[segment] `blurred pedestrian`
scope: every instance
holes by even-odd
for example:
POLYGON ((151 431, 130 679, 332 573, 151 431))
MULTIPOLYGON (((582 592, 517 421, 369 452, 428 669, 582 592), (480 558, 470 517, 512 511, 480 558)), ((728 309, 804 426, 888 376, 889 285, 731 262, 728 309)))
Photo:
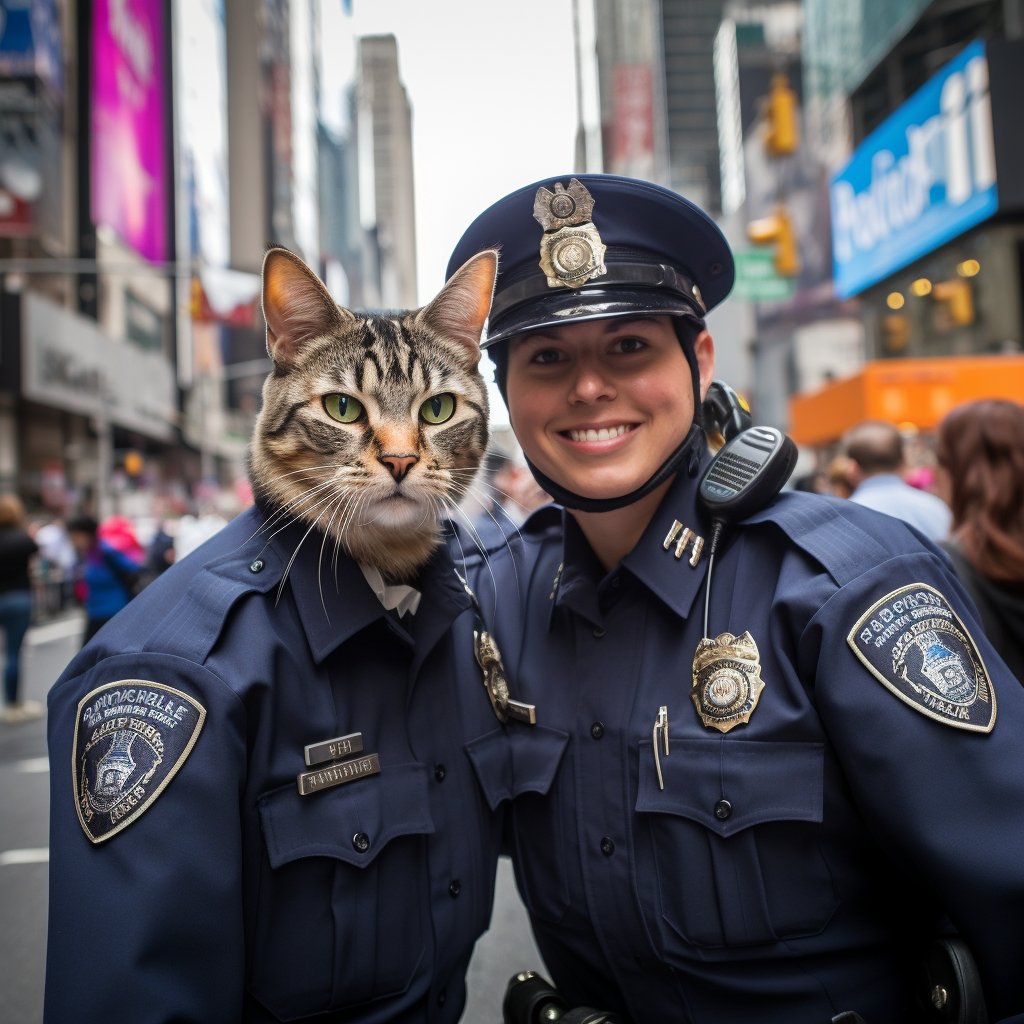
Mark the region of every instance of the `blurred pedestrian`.
POLYGON ((827 493, 837 497, 849 499, 855 489, 851 480, 852 462, 845 455, 837 455, 830 463, 826 472, 828 487, 827 493))
POLYGON ((951 411, 939 425, 937 443, 940 485, 948 490, 952 519, 951 536, 942 545, 949 553, 959 577, 973 597, 990 640, 1016 676, 1024 683, 1024 441, 1024 405, 1009 400, 987 399, 961 405, 951 411))
POLYGON ((904 480, 905 454, 902 435, 893 424, 882 421, 865 421, 850 429, 843 439, 844 454, 850 461, 849 468, 854 489, 850 496, 851 501, 904 520, 934 542, 948 536, 951 519, 949 507, 937 496, 913 487, 904 480))
POLYGON ((88 642, 102 626, 127 605, 131 598, 141 570, 141 564, 101 537, 96 519, 90 516, 79 516, 68 522, 68 531, 79 557, 77 584, 77 597, 86 610, 86 623, 82 643, 88 642))
POLYGON ((154 579, 172 565, 175 560, 175 549, 174 538, 168 530, 166 522, 161 520, 148 545, 146 553, 146 567, 147 575, 150 579, 154 579))
POLYGON ((49 611, 62 611, 72 600, 72 584, 77 557, 75 550, 62 520, 55 518, 40 525, 35 534, 34 538, 39 548, 39 557, 45 586, 50 604, 49 611))
POLYGON ((31 623, 32 603, 30 564, 38 551, 38 547, 25 528, 25 510, 21 501, 15 494, 0 495, 0 628, 4 632, 5 652, 4 677, 4 705, 0 718, 4 723, 19 723, 40 717, 42 710, 40 703, 22 699, 20 692, 21 652, 25 636, 31 623))

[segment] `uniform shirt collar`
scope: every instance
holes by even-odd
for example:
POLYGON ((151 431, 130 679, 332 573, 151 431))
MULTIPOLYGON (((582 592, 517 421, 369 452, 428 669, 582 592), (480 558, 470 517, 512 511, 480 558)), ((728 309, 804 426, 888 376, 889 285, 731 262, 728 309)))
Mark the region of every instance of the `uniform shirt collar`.
MULTIPOLYGON (((392 617, 395 634, 418 646, 432 643, 470 603, 454 571, 453 563, 444 545, 437 550, 421 572, 418 581, 421 591, 429 591, 431 598, 414 619, 409 615, 399 622, 375 591, 363 570, 353 559, 343 556, 336 558, 324 553, 321 534, 310 535, 301 543, 307 527, 293 524, 273 536, 271 543, 284 566, 294 557, 286 584, 293 595, 312 655, 317 662, 322 661, 353 636, 379 620, 392 617)), ((411 604, 417 589, 395 587, 394 591, 403 590, 399 603, 411 604)))
MULTIPOLYGON (((694 567, 689 563, 696 543, 705 544, 709 539, 709 525, 697 510, 696 499, 698 475, 692 478, 682 470, 677 475, 640 540, 622 561, 616 572, 627 572, 681 617, 687 617, 702 586, 708 558, 706 547, 701 551, 694 567), (679 542, 686 527, 693 533, 676 558, 679 542), (666 543, 671 534, 676 535, 666 543)), ((563 563, 557 583, 556 604, 564 604, 596 623, 600 623, 597 586, 604 572, 572 517, 566 512, 563 563)), ((711 457, 708 453, 702 460, 701 473, 711 457)))
POLYGON ((365 579, 385 609, 390 610, 395 610, 400 618, 407 613, 413 616, 418 609, 422 595, 420 591, 411 586, 403 584, 390 584, 386 583, 380 570, 373 566, 358 563, 365 579))

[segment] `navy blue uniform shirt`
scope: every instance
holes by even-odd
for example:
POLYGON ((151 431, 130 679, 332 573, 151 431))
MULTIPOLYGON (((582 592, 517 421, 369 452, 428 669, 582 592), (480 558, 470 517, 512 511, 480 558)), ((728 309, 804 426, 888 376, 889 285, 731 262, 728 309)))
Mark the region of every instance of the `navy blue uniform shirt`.
POLYGON ((616 1011, 638 1024, 825 1024, 842 1011, 857 1010, 869 1024, 904 1024, 921 1019, 911 990, 917 955, 945 914, 960 931, 978 960, 992 1021, 1024 1012, 1024 693, 990 646, 943 555, 903 523, 851 503, 801 494, 783 494, 767 509, 727 532, 714 562, 708 634, 740 638, 730 658, 719 658, 694 686, 694 655, 702 638, 708 551, 691 567, 691 543, 677 556, 673 521, 708 535, 694 504, 694 483, 683 476, 675 482, 638 545, 613 573, 604 572, 573 521, 553 506, 539 511, 470 574, 503 652, 512 697, 537 705, 537 726, 509 725, 511 742, 535 750, 534 777, 520 786, 512 808, 513 861, 547 969, 569 1003, 616 1011), (738 708, 750 716, 724 732, 713 726, 738 708), (667 710, 669 743, 656 727, 661 707, 667 710))
POLYGON ((413 618, 385 611, 356 565, 310 536, 284 575, 305 528, 278 530, 252 509, 146 589, 74 659, 50 694, 51 815, 50 914, 45 1013, 47 1024, 120 1019, 136 1024, 297 1020, 332 1022, 456 1022, 465 1001, 464 975, 474 942, 490 921, 500 819, 486 799, 469 747, 475 749, 481 770, 502 777, 504 738, 488 702, 473 654, 473 612, 445 550, 422 571, 423 602, 413 618), (305 765, 305 746, 358 733, 361 739, 341 742, 320 768, 305 765), (300 795, 296 776, 312 771, 309 795, 300 795))

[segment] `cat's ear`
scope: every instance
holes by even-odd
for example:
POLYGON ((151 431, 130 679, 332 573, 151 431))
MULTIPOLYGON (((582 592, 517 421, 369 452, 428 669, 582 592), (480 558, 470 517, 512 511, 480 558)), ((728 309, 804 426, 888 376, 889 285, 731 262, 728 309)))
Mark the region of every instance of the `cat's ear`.
POLYGON ((498 268, 498 250, 484 250, 468 260, 451 278, 435 299, 419 311, 416 319, 442 335, 459 343, 466 349, 472 367, 479 363, 481 335, 491 308, 498 268))
POLYGON ((262 305, 267 327, 266 341, 268 353, 276 364, 289 364, 305 341, 328 334, 340 326, 353 315, 336 304, 323 284, 301 259, 287 249, 276 247, 268 250, 264 258, 262 272, 262 305))

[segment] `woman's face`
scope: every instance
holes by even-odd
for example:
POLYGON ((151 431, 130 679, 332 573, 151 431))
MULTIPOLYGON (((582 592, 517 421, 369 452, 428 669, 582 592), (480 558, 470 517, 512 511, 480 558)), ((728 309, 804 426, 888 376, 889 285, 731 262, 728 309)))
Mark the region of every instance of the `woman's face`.
MULTIPOLYGON (((507 390, 511 424, 527 457, 539 470, 567 489, 590 498, 613 498, 630 492, 645 483, 682 441, 692 423, 694 411, 690 369, 669 316, 629 319, 612 319, 565 324, 512 339, 508 365, 507 390)), ((704 330, 695 341, 702 395, 710 383, 714 368, 712 337, 704 330)))

